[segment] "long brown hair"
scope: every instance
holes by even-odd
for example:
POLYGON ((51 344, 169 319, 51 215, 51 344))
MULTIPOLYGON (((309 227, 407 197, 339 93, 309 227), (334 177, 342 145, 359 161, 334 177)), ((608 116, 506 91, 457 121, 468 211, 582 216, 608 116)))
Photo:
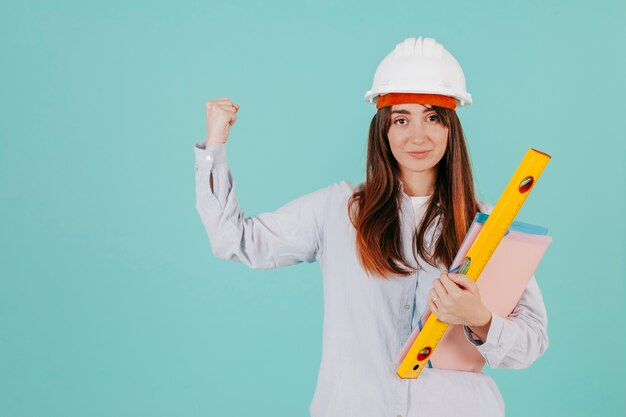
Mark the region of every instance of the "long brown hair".
MULTIPOLYGON (((366 180, 355 191, 347 203, 350 220, 356 230, 356 243, 358 258, 369 276, 375 274, 387 280, 388 275, 409 275, 416 269, 404 259, 400 219, 400 209, 403 197, 400 187, 399 166, 391 151, 387 134, 391 124, 391 105, 378 109, 370 124, 367 155, 366 180)), ((433 194, 420 226, 413 235, 413 253, 417 262, 417 254, 429 264, 436 267, 436 263, 441 263, 448 269, 478 209, 475 197, 471 166, 463 131, 456 112, 447 108, 431 106, 448 130, 446 152, 438 164, 433 194), (431 257, 422 245, 425 234, 438 214, 442 228, 431 257)))

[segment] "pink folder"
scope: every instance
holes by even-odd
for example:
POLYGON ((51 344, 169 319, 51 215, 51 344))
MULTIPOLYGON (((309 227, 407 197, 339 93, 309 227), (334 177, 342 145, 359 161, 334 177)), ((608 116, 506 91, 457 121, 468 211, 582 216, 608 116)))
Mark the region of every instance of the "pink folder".
MULTIPOLYGON (((499 244, 476 282, 484 304, 493 313, 506 317, 513 311, 540 261, 552 240, 545 228, 520 222, 514 222, 499 244)), ((465 337, 462 325, 450 325, 448 329, 431 356, 430 363, 432 367, 447 369, 481 372, 486 361, 475 347, 465 337)), ((488 216, 483 213, 478 213, 464 239, 452 265, 451 271, 460 265, 469 249, 476 238, 488 216)), ((421 319, 420 324, 413 332, 396 358, 396 363, 400 363, 408 351, 431 312, 427 310, 421 319)))

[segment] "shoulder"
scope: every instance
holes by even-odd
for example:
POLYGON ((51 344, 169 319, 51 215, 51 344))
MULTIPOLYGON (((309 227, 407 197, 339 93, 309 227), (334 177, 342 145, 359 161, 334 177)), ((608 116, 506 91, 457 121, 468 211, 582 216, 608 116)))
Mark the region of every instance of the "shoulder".
POLYGON ((354 184, 347 181, 339 181, 313 190, 301 197, 304 203, 308 204, 313 203, 317 205, 330 206, 344 205, 346 202, 358 187, 358 184, 354 184))
POLYGON ((335 200, 342 200, 347 198, 351 196, 358 189, 361 184, 355 184, 348 181, 343 180, 336 182, 332 183, 324 188, 323 189, 330 199, 335 200))
POLYGON ((360 184, 356 184, 343 180, 342 181, 334 182, 319 190, 324 196, 326 203, 325 205, 327 210, 331 212, 342 212, 347 205, 350 198, 358 189, 360 184))
POLYGON ((356 184, 345 180, 344 180, 334 183, 338 190, 339 191, 345 194, 352 194, 364 184, 362 183, 356 184))

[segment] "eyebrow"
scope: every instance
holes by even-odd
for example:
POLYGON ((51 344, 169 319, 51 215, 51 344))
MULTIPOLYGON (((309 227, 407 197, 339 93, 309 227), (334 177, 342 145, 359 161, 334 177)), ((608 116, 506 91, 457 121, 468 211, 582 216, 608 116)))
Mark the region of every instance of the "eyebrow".
MULTIPOLYGON (((403 109, 397 109, 399 110, 394 110, 390 113, 393 114, 397 113, 400 114, 406 114, 410 115, 411 113, 410 111, 403 109)), ((422 113, 427 112, 425 111, 430 111, 435 110, 431 107, 425 107, 422 111, 422 113)))

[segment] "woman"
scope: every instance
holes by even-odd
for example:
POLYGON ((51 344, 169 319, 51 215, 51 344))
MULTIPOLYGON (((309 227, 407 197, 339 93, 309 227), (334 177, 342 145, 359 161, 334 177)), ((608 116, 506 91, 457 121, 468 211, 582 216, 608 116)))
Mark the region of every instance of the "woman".
POLYGON ((477 286, 464 275, 446 273, 477 210, 489 213, 492 206, 475 199, 470 163, 456 107, 471 104, 471 97, 465 90, 464 74, 454 57, 433 39, 408 38, 387 55, 376 71, 373 88, 366 93, 366 100, 378 106, 369 130, 366 181, 358 186, 342 180, 294 200, 275 211, 245 218, 234 193, 234 180, 227 164, 225 144, 239 108, 227 98, 207 101, 207 142, 195 145, 196 163, 197 207, 216 257, 242 262, 253 268, 275 268, 302 262, 319 261, 323 275, 324 305, 322 355, 316 390, 310 408, 312 417, 371 416, 504 416, 504 402, 493 380, 483 373, 431 368, 425 368, 418 379, 399 379, 394 359, 427 308, 445 323, 463 325, 468 342, 475 346, 491 367, 526 368, 548 348, 546 310, 536 281, 533 276, 514 311, 507 318, 493 314, 483 305, 477 286))

